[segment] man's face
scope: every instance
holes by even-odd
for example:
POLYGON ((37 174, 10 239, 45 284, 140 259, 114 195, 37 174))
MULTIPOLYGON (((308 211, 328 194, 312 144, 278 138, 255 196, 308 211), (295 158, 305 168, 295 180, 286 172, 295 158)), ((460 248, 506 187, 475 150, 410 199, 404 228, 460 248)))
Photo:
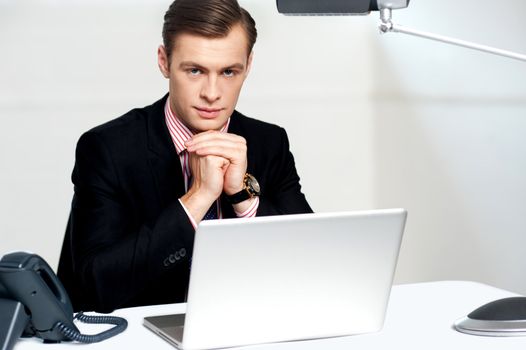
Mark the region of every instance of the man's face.
POLYGON ((247 54, 247 40, 245 32, 240 25, 235 25, 225 38, 208 38, 191 34, 182 33, 176 37, 169 65, 164 46, 160 47, 158 53, 158 62, 162 73, 169 81, 170 103, 175 115, 188 127, 196 133, 211 130, 220 130, 232 113, 235 107, 244 81, 249 72, 252 56, 247 54))

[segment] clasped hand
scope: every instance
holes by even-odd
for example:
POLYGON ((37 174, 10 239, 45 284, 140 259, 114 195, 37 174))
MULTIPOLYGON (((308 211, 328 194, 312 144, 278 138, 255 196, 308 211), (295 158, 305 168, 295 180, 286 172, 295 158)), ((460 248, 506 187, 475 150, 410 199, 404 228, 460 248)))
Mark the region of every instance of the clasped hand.
POLYGON ((196 135, 185 144, 189 155, 189 164, 193 179, 192 184, 186 195, 182 197, 183 202, 198 222, 212 203, 224 192, 229 196, 242 190, 244 178, 247 167, 247 151, 246 140, 242 137, 237 135, 215 131, 208 131, 196 135))

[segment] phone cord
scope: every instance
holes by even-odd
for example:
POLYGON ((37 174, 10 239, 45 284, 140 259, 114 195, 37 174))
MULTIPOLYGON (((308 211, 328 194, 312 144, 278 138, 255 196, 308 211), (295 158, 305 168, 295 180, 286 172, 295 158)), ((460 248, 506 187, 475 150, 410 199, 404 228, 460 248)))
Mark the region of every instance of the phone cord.
POLYGON ((113 324, 115 326, 98 334, 92 335, 88 335, 82 334, 78 331, 69 327, 61 322, 57 323, 58 330, 66 337, 72 340, 84 343, 94 343, 102 341, 114 336, 124 331, 127 327, 128 323, 124 318, 112 316, 92 316, 84 315, 83 312, 78 312, 74 318, 84 323, 97 324, 113 324))

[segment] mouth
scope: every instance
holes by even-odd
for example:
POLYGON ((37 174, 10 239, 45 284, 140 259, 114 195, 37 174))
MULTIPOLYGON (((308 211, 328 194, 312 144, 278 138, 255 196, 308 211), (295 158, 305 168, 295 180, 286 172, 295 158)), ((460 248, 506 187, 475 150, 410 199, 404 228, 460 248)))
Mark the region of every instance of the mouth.
POLYGON ((198 107, 194 107, 201 118, 208 119, 214 119, 218 117, 223 108, 216 108, 198 107))

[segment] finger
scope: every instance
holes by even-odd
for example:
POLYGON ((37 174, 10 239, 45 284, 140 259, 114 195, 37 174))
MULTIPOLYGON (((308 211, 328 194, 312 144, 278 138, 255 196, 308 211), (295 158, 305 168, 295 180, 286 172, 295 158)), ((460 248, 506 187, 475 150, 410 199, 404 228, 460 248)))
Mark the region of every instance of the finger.
POLYGON ((193 158, 191 166, 191 172, 195 182, 207 181, 211 176, 214 177, 214 173, 218 171, 223 174, 230 164, 230 162, 225 158, 215 156, 197 157, 197 156, 193 158))
POLYGON ((199 156, 215 156, 225 158, 234 164, 238 164, 242 163, 246 161, 246 147, 240 146, 220 145, 216 144, 212 144, 205 147, 201 147, 193 151, 191 151, 199 156))
POLYGON ((199 155, 215 155, 225 157, 229 159, 236 158, 246 158, 247 147, 244 139, 240 140, 236 138, 216 138, 212 139, 208 139, 200 141, 191 145, 187 146, 187 150, 191 153, 195 153, 199 155))
POLYGON ((235 134, 225 133, 214 131, 209 131, 195 135, 191 139, 186 142, 186 147, 202 142, 217 140, 232 141, 230 142, 242 143, 246 144, 246 140, 240 136, 235 134))
POLYGON ((201 149, 212 147, 233 148, 246 149, 246 144, 245 144, 241 142, 234 142, 231 140, 214 139, 216 140, 208 140, 199 142, 191 145, 186 148, 190 152, 195 152, 201 149))
POLYGON ((229 165, 230 164, 229 160, 223 157, 217 156, 208 156, 200 158, 206 163, 211 165, 215 167, 222 168, 229 165))
POLYGON ((193 160, 192 164, 195 169, 217 168, 221 168, 230 164, 230 161, 226 158, 214 155, 200 156, 194 154, 190 154, 193 160))
POLYGON ((203 132, 192 136, 192 140, 203 139, 209 139, 217 137, 222 138, 233 138, 241 140, 245 140, 243 137, 236 134, 225 132, 221 132, 213 130, 203 132))

